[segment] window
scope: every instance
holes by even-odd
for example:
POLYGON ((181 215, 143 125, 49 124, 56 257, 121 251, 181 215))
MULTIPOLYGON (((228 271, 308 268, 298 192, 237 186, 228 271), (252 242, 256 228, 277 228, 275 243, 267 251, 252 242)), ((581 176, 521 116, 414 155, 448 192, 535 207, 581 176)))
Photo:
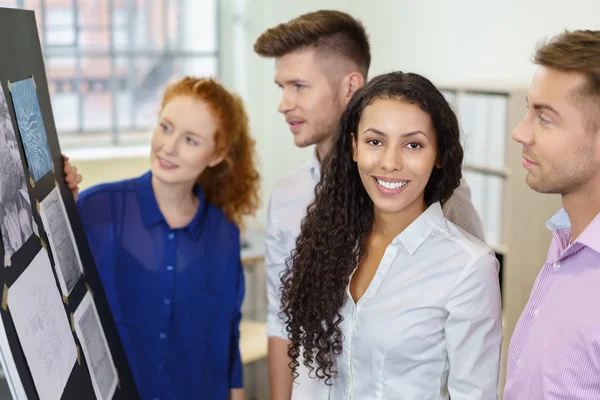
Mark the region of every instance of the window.
POLYGON ((146 140, 155 121, 163 88, 172 80, 183 75, 218 76, 218 0, 0 0, 0 6, 33 9, 35 13, 43 52, 56 127, 63 144, 75 143, 82 144, 84 138, 86 145, 133 143, 146 140))

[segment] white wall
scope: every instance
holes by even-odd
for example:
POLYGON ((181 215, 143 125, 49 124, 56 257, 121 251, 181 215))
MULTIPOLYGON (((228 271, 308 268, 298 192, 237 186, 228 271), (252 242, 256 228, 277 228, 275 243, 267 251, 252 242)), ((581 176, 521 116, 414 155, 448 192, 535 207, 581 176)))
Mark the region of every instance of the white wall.
POLYGON ((505 0, 496 2, 477 0, 446 0, 397 1, 373 0, 369 2, 355 2, 354 15, 364 21, 371 35, 373 59, 372 70, 374 74, 396 69, 411 70, 425 75, 439 83, 487 83, 517 85, 528 85, 533 69, 530 61, 535 46, 541 39, 555 35, 565 29, 600 29, 600 0, 575 0, 571 1, 553 0, 505 0))
POLYGON ((565 29, 600 29, 600 0, 573 0, 568 2, 556 0, 506 0, 499 2, 476 0, 422 0, 418 1, 398 0, 309 0, 301 2, 286 0, 224 0, 223 15, 224 36, 231 35, 232 9, 241 9, 244 26, 237 42, 224 41, 225 51, 224 82, 244 95, 251 120, 253 133, 256 138, 263 177, 263 207, 259 214, 259 221, 264 223, 266 206, 273 184, 309 158, 311 149, 297 149, 293 144, 290 132, 276 109, 280 92, 273 83, 274 66, 272 60, 261 59, 253 53, 252 46, 257 36, 267 28, 288 20, 302 13, 323 8, 339 9, 350 13, 365 23, 371 39, 373 60, 370 76, 397 69, 421 73, 439 84, 462 84, 527 87, 534 68, 530 61, 535 46, 541 39, 558 33, 565 29))

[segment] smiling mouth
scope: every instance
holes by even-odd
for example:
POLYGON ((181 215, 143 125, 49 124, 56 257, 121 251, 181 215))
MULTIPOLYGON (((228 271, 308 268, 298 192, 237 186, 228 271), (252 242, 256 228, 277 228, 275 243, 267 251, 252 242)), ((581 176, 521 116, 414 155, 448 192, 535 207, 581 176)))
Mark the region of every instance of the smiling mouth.
POLYGON ((406 186, 407 183, 408 185, 408 181, 399 181, 391 182, 376 178, 375 177, 376 182, 381 186, 386 189, 390 190, 394 190, 406 186))
POLYGON ((163 158, 160 157, 158 158, 160 165, 166 168, 175 168, 179 166, 175 164, 166 160, 163 158))

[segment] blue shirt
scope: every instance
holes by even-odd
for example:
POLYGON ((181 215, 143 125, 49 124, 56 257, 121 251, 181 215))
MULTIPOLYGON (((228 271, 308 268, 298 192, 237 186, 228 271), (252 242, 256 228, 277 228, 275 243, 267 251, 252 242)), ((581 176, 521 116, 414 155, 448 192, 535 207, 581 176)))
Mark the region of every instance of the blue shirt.
POLYGON ((194 189, 201 203, 193 220, 183 229, 170 229, 158 206, 151 184, 151 173, 147 172, 139 178, 96 186, 81 193, 77 205, 93 256, 139 392, 143 399, 227 399, 230 388, 242 388, 242 368, 239 347, 239 326, 244 289, 244 280, 240 257, 240 240, 238 227, 226 218, 222 211, 205 200, 200 187, 194 189))

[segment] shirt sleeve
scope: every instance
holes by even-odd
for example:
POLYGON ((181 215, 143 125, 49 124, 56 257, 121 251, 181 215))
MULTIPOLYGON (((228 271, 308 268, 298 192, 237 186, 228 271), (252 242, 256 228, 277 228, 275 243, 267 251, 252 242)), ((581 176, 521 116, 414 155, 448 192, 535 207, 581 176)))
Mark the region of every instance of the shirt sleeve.
POLYGON ((482 222, 471 200, 471 192, 469 187, 465 180, 461 179, 459 187, 454 191, 452 195, 445 203, 443 207, 444 214, 446 218, 466 231, 481 240, 485 242, 485 236, 482 222))
POLYGON ((502 337, 501 302, 498 274, 499 264, 491 250, 480 257, 462 273, 449 299, 447 306, 449 313, 445 326, 449 364, 448 388, 451 398, 467 400, 497 399, 497 395, 502 337))
POLYGON ((281 275, 285 269, 286 260, 290 255, 286 248, 284 238, 278 223, 274 210, 272 197, 268 209, 268 217, 265 241, 265 266, 267 281, 266 285, 268 306, 267 325, 267 333, 268 337, 279 337, 287 339, 287 335, 285 329, 284 324, 279 317, 281 298, 280 290, 281 284, 281 275))
POLYGON ((240 332, 239 328, 242 316, 241 310, 245 292, 245 281, 242 263, 239 259, 237 271, 236 297, 234 313, 232 321, 232 326, 230 344, 230 388, 243 388, 243 366, 241 361, 240 346, 240 332))

